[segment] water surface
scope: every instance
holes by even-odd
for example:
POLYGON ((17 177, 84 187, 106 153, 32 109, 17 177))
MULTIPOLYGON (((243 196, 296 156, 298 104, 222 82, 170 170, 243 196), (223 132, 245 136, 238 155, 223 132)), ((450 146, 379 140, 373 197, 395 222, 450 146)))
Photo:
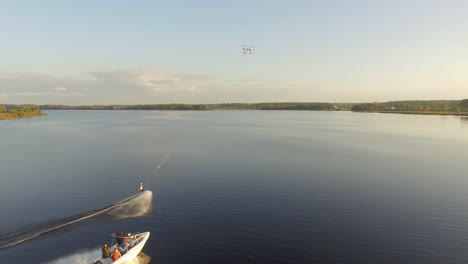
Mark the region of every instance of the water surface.
POLYGON ((180 137, 185 137, 146 188, 153 190, 153 211, 146 217, 118 220, 110 216, 101 216, 2 251, 0 257, 1 263, 46 263, 78 251, 96 249, 109 242, 108 233, 120 231, 150 231, 152 235, 144 250, 157 263, 460 263, 468 260, 468 165, 466 161, 468 145, 468 120, 459 117, 353 113, 347 112, 270 111, 47 111, 47 117, 0 121, 0 211, 3 219, 0 223, 0 235, 24 229, 29 226, 107 206, 135 194, 140 183, 149 177, 167 152, 180 137))

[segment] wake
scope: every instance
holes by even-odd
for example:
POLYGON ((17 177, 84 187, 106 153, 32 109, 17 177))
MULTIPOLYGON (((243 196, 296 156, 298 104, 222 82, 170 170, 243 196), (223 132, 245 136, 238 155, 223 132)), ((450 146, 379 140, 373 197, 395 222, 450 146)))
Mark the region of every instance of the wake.
MULTIPOLYGON (((91 249, 89 250, 81 250, 64 257, 58 259, 51 262, 47 262, 47 264, 88 264, 92 263, 97 257, 101 255, 101 249, 91 249)), ((150 263, 151 258, 144 254, 140 253, 138 256, 128 261, 124 262, 124 264, 146 264, 150 263)))
POLYGON ((108 214, 118 219, 134 218, 143 216, 147 215, 151 212, 152 208, 152 192, 146 189, 144 192, 133 199, 129 200, 122 205, 116 207, 109 211, 108 214))
MULTIPOLYGON (((88 264, 92 263, 97 257, 101 255, 101 249, 91 249, 89 250, 81 250, 64 257, 58 259, 51 262, 47 262, 47 264, 88 264)), ((144 254, 140 253, 138 256, 128 261, 124 262, 124 264, 145 264, 150 263, 150 257, 144 254)))
POLYGON ((47 224, 37 226, 27 230, 0 237, 0 250, 10 247, 35 238, 45 234, 82 221, 89 219, 107 212, 111 215, 120 219, 137 217, 145 215, 151 211, 152 203, 152 191, 145 191, 137 195, 132 196, 122 201, 112 205, 73 216, 57 220, 47 224))

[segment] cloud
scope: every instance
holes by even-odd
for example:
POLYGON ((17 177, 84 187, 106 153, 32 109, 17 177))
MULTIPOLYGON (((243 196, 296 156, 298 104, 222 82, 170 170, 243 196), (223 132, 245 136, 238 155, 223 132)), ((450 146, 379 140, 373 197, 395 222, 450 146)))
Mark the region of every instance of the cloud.
POLYGON ((30 79, 32 78, 38 80, 50 80, 54 79, 54 77, 49 75, 35 73, 25 72, 10 72, 0 71, 0 80, 9 80, 26 79, 30 79))
POLYGON ((193 99, 192 95, 205 92, 206 83, 214 78, 205 75, 184 73, 172 71, 167 71, 155 68, 142 67, 136 68, 107 71, 95 71, 75 76, 64 75, 60 76, 25 72, 8 72, 0 71, 0 99, 9 103, 40 103, 89 104, 110 104, 125 103, 129 104, 140 103, 169 103, 181 100, 187 101, 193 99))
POLYGON ((52 95, 55 93, 45 92, 19 92, 15 93, 10 93, 7 95, 12 96, 45 96, 52 95))
POLYGON ((96 79, 106 83, 112 84, 125 85, 144 89, 155 92, 165 92, 178 91, 193 92, 198 91, 196 82, 208 78, 208 76, 192 74, 187 74, 168 71, 164 71, 154 68, 135 68, 137 69, 132 69, 113 71, 109 71, 93 72, 91 73, 96 79))
POLYGON ((55 91, 60 92, 65 92, 67 89, 65 87, 61 86, 58 86, 54 88, 55 91))
POLYGON ((229 79, 223 80, 226 82, 253 82, 264 81, 264 79, 254 78, 239 78, 235 79, 229 79))

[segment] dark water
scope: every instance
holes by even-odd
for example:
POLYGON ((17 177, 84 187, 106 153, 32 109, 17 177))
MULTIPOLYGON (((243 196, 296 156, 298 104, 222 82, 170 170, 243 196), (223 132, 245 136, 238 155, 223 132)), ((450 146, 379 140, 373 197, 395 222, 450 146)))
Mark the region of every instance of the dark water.
POLYGON ((153 211, 146 217, 119 220, 105 215, 60 230, 0 252, 0 263, 44 263, 85 250, 94 249, 109 241, 108 234, 119 231, 150 231, 152 235, 144 250, 157 263, 467 263, 468 256, 468 120, 458 117, 350 113, 346 112, 228 111, 193 112, 125 111, 48 111, 48 117, 0 122, 0 235, 20 230, 37 224, 104 207, 136 194, 140 183, 148 178, 166 153, 181 136, 186 136, 146 188, 153 190, 153 211))

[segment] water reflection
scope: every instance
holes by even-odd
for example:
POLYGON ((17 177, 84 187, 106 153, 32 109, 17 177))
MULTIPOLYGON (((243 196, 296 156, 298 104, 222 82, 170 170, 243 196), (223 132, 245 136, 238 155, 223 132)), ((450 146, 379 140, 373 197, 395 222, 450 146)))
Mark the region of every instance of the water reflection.
POLYGON ((1 129, 13 122, 1 123, 0 158, 0 212, 8 212, 8 221, 0 221, 0 233, 22 229, 36 223, 82 213, 114 203, 138 192, 139 184, 150 177, 158 163, 182 134, 186 137, 147 187, 154 190, 154 210, 144 217, 119 220, 107 215, 0 252, 0 263, 30 264, 33 258, 35 263, 92 263, 109 233, 120 231, 150 231, 153 235, 142 250, 152 256, 152 263, 376 263, 391 259, 393 263, 464 263, 468 257, 468 251, 454 249, 468 248, 468 207, 466 150, 468 146, 467 129, 468 117, 451 116, 447 117, 412 115, 356 114, 345 112, 241 111, 177 112, 181 120, 167 118, 140 118, 146 116, 158 116, 160 112, 130 111, 49 111, 47 117, 14 122, 17 126, 1 129), (75 257, 91 261, 74 262, 75 257), (23 126, 23 122, 31 124, 31 128, 23 126))
POLYGON ((468 126, 468 116, 460 116, 460 121, 463 126, 468 126))

